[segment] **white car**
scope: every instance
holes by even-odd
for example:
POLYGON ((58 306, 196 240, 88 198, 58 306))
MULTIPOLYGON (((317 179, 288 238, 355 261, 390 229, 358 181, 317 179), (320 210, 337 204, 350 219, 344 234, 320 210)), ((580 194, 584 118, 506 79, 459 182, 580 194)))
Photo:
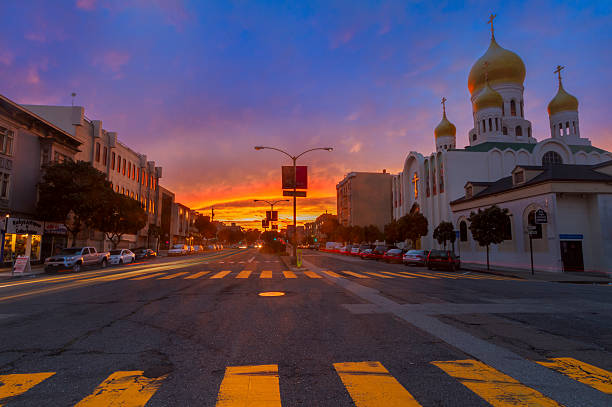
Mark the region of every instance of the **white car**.
POLYGON ((187 254, 189 250, 187 245, 181 244, 175 244, 172 248, 168 250, 168 256, 172 256, 185 255, 187 254))
POLYGON ((131 250, 127 249, 118 249, 110 251, 110 259, 109 257, 110 264, 124 264, 131 263, 135 261, 135 254, 131 250))

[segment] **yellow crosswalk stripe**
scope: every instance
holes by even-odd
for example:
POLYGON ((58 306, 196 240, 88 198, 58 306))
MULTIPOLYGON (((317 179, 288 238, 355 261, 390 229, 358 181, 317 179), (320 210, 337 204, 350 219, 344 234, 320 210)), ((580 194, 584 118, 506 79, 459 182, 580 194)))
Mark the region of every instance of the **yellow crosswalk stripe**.
POLYGON ((215 274, 210 277, 212 279, 218 279, 223 278, 228 275, 228 274, 232 272, 229 270, 224 270, 226 271, 221 271, 215 274))
POLYGON ((559 407, 560 405, 553 400, 548 398, 539 392, 522 384, 511 377, 483 363, 476 360, 468 359, 469 360, 446 361, 430 362, 461 382, 465 386, 495 407, 537 406, 540 407, 559 407))
POLYGON ((343 273, 359 278, 371 278, 362 274, 357 273, 349 271, 344 270, 340 272, 343 273))
POLYGON ((310 271, 304 271, 304 274, 310 278, 322 278, 321 276, 314 272, 310 271))
POLYGON ((211 272, 209 271, 201 271, 203 272, 198 272, 194 274, 184 277, 184 279, 196 279, 201 277, 211 272))
POLYGON ((400 272, 400 273, 413 276, 427 278, 433 279, 437 279, 439 278, 431 275, 430 275, 418 273, 404 272, 400 272))
POLYGON ((600 391, 608 394, 612 394, 612 372, 608 371, 572 358, 553 358, 549 361, 537 362, 541 365, 559 372, 575 380, 592 387, 600 391))
POLYGON ((273 274, 272 271, 268 270, 263 270, 260 274, 260 278, 272 278, 273 274))
POLYGON ((381 363, 375 361, 371 362, 357 362, 337 363, 333 364, 336 370, 353 401, 357 407, 418 407, 420 405, 413 397, 388 371, 381 363))
POLYGON ((372 275, 378 277, 389 279, 394 277, 374 272, 366 272, 367 274, 372 275))
POLYGON ((284 274, 285 278, 297 278, 297 275, 292 271, 283 271, 283 276, 284 274))
POLYGON ((444 273, 439 272, 437 273, 432 273, 433 276, 439 277, 443 278, 456 279, 460 278, 460 276, 454 274, 444 273))
POLYGON ((245 279, 249 278, 249 277, 252 272, 252 270, 242 270, 236 277, 236 278, 245 279))
POLYGON ((148 378, 143 375, 143 371, 120 371, 112 374, 106 379, 95 389, 93 393, 74 406, 77 407, 139 407, 144 406, 155 393, 161 385, 166 376, 162 376, 157 378, 148 378))
POLYGON ((166 272, 159 272, 161 273, 156 273, 143 276, 130 279, 131 280, 141 280, 148 279, 156 277, 167 274, 166 272))
POLYGON ((43 372, 45 373, 21 374, 16 374, 0 375, 0 406, 10 398, 20 395, 24 393, 43 381, 55 374, 55 372, 43 372))
POLYGON ((411 279, 417 277, 405 275, 397 273, 391 272, 383 272, 383 273, 399 277, 411 279))
POLYGON ((171 274, 167 276, 163 277, 161 277, 157 280, 167 280, 176 278, 183 275, 188 274, 188 272, 179 272, 177 273, 171 274))
POLYGON ((220 388, 217 400, 216 407, 236 407, 240 406, 257 407, 281 407, 281 403, 279 386, 278 369, 277 365, 259 365, 252 366, 227 367, 220 388))
POLYGON ((332 271, 326 270, 328 271, 321 271, 324 273, 332 277, 342 277, 342 276, 332 271))

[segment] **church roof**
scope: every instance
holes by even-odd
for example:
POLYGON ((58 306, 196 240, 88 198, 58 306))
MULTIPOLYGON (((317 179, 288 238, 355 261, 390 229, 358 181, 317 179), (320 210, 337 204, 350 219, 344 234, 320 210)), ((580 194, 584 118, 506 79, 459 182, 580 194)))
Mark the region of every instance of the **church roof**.
POLYGON ((566 164, 547 166, 538 166, 518 165, 517 167, 527 170, 538 170, 542 172, 533 178, 517 186, 513 184, 512 176, 502 178, 492 183, 485 189, 479 192, 468 199, 465 196, 451 202, 450 204, 465 202, 491 195, 502 193, 515 189, 527 187, 535 184, 552 181, 603 182, 612 182, 612 176, 606 174, 595 170, 597 168, 612 165, 612 160, 595 165, 574 165, 566 164))
POLYGON ((521 149, 524 149, 531 153, 536 145, 537 144, 527 143, 521 143, 499 142, 486 142, 473 146, 469 146, 465 147, 464 151, 475 152, 486 152, 496 148, 503 151, 503 150, 510 149, 517 151, 521 149))

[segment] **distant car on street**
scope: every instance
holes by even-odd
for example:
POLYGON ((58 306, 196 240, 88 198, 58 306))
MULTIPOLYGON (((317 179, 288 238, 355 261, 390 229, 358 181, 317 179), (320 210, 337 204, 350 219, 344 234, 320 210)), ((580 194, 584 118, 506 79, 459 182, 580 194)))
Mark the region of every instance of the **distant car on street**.
POLYGON ((175 244, 172 248, 168 250, 168 256, 177 256, 186 255, 188 252, 188 246, 183 244, 175 244))
POLYGON ((406 252, 403 257, 403 263, 407 265, 416 265, 425 266, 426 264, 428 251, 424 250, 417 250, 413 249, 406 252))
POLYGON ((62 269, 71 269, 75 272, 80 272, 83 267, 98 265, 105 268, 109 262, 109 252, 99 252, 93 247, 73 247, 63 249, 62 252, 57 255, 49 257, 45 261, 45 272, 50 273, 62 269))
POLYGON ((382 259, 385 253, 393 247, 385 245, 378 245, 373 249, 372 254, 372 258, 377 259, 382 259))
POLYGON ((196 253, 200 253, 204 251, 204 249, 202 245, 194 245, 193 248, 193 252, 196 253))
POLYGON ((117 249, 109 251, 110 257, 110 264, 123 264, 134 263, 136 256, 132 251, 128 249, 117 249))
POLYGON ((430 250, 427 256, 427 260, 426 264, 428 269, 446 269, 451 271, 460 270, 460 262, 459 257, 450 251, 440 250, 430 250))
POLYGON ((360 254, 361 259, 375 259, 375 255, 373 253, 373 249, 368 248, 368 249, 363 250, 360 254))
POLYGON ((154 258, 158 255, 157 254, 154 250, 142 247, 140 248, 136 248, 131 250, 135 255, 137 260, 138 259, 145 259, 154 258))
POLYGON ((387 251, 382 257, 383 261, 390 263, 402 263, 403 261, 403 255, 404 251, 403 250, 398 248, 394 248, 387 251))
POLYGON ((358 256, 360 252, 360 250, 359 246, 353 246, 351 249, 351 250, 350 254, 354 256, 358 256))

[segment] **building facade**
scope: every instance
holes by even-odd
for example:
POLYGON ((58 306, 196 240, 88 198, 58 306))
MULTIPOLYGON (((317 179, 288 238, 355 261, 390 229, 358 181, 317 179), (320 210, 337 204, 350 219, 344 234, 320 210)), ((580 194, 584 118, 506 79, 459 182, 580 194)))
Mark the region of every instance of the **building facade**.
POLYGON ((337 197, 337 210, 338 222, 344 226, 361 226, 376 225, 381 231, 392 219, 392 185, 393 177, 384 170, 382 173, 360 172, 352 172, 346 175, 345 178, 336 185, 337 197))

